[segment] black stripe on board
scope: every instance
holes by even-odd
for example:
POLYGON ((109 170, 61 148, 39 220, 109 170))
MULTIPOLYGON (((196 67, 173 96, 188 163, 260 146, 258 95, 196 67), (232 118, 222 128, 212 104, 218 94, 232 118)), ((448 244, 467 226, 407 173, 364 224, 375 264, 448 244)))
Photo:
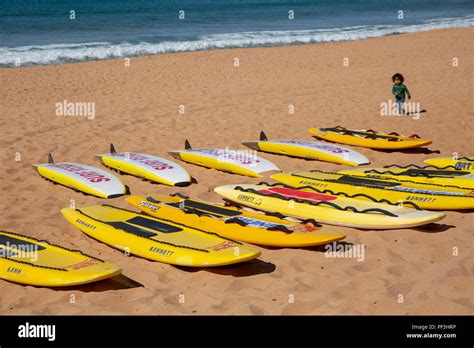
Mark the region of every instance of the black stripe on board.
POLYGON ((0 234, 0 245, 9 246, 7 247, 12 247, 20 251, 33 251, 31 250, 38 251, 43 250, 46 248, 43 246, 30 242, 26 241, 13 237, 2 234, 0 234))
MULTIPOLYGON (((173 225, 168 224, 155 220, 149 219, 141 216, 137 216, 130 219, 125 222, 132 224, 151 229, 164 233, 171 233, 178 232, 182 231, 182 229, 173 225)), ((149 233, 151 232, 146 231, 149 233)), ((152 234, 155 235, 157 234, 152 234)))

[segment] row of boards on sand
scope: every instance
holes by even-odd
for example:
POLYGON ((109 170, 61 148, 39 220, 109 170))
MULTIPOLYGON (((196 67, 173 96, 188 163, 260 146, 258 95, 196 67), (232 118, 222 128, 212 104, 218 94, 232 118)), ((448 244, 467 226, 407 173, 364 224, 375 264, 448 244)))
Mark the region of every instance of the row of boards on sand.
MULTIPOLYGON (((119 178, 106 171, 83 164, 64 162, 54 163, 50 154, 48 163, 39 164, 35 165, 40 175, 49 180, 85 193, 104 198, 112 198, 126 194, 126 188, 119 178)), ((174 162, 163 158, 146 154, 131 152, 116 152, 112 144, 110 153, 97 155, 104 165, 116 171, 136 176, 154 182, 171 186, 181 187, 190 185, 192 181, 190 174, 181 166, 174 162)), ((253 177, 262 177, 266 174, 278 172, 279 168, 268 160, 243 151, 237 151, 213 148, 204 148, 192 149, 187 140, 184 150, 170 152, 171 155, 186 162, 227 172, 253 177)), ((352 165, 366 164, 370 162, 362 155, 352 150, 329 144, 304 141, 261 141, 257 142, 245 143, 249 147, 269 152, 310 159, 319 159, 336 163, 352 165)))
MULTIPOLYGON (((439 167, 431 166, 421 167, 413 165, 402 167, 394 165, 378 168, 352 169, 340 171, 339 176, 327 177, 327 181, 334 179, 362 187, 373 186, 385 190, 380 192, 380 198, 393 198, 393 191, 413 192, 412 189, 425 190, 425 194, 435 194, 439 191, 447 191, 462 192, 467 195, 472 194, 464 191, 474 189, 474 174, 472 168, 473 161, 466 157, 458 160, 446 158, 431 159, 424 161, 439 167)), ((36 165, 38 172, 47 179, 82 192, 104 198, 113 198, 126 194, 127 189, 120 179, 108 172, 97 168, 81 164, 63 162, 55 164, 50 156, 49 163, 36 165)), ((186 186, 190 184, 192 179, 185 169, 173 162, 154 156, 135 153, 120 153, 113 152, 105 155, 99 155, 105 165, 120 171, 150 180, 174 186, 186 186)), ((231 162, 221 161, 216 149, 206 149, 205 156, 200 154, 187 157, 193 151, 189 149, 182 152, 174 154, 190 162, 237 173, 236 169, 229 168, 231 162)), ((272 170, 267 162, 261 161, 260 165, 266 169, 270 169, 268 174, 277 173, 278 169, 272 170)), ((240 174, 248 174, 248 168, 240 167, 240 174)), ((294 176, 291 180, 283 183, 290 185, 294 183, 294 176)), ((319 184, 313 187, 327 188, 328 184, 323 185, 319 184)), ((251 161, 247 161, 244 165, 251 166, 251 161)), ((281 177, 276 174, 272 178, 281 177)), ((420 197, 419 202, 424 202, 420 197)), ((400 192, 397 197, 401 198, 400 192)))
MULTIPOLYGON (((91 237, 119 250, 147 259, 180 266, 199 267, 209 267, 233 264, 257 258, 260 254, 259 250, 242 242, 260 245, 280 247, 306 247, 329 243, 343 239, 344 235, 333 230, 331 226, 321 226, 315 219, 330 224, 355 227, 383 229, 411 227, 438 221, 444 217, 444 213, 429 212, 396 205, 379 204, 356 199, 304 191, 281 186, 249 185, 228 185, 215 188, 216 192, 239 205, 245 205, 272 213, 267 214, 242 209, 237 206, 226 206, 193 199, 180 195, 127 196, 127 202, 148 215, 106 205, 94 205, 75 208, 64 208, 61 213, 73 225, 91 237), (292 219, 285 216, 293 216, 300 219, 292 219)), ((71 250, 9 232, 0 232, 0 248, 2 262, 0 266, 0 278, 19 283, 42 286, 66 286, 83 284, 115 276, 121 272, 119 267, 78 251, 71 250)))
MULTIPOLYGON (((246 151, 236 150, 229 150, 213 148, 201 148, 193 149, 187 140, 184 150, 169 152, 172 156, 183 161, 205 167, 256 178, 261 178, 267 173, 280 171, 278 167, 269 161, 246 151)), ((325 161, 340 164, 344 164, 354 166, 366 164, 370 163, 368 159, 360 153, 344 147, 326 143, 311 141, 289 140, 283 140, 269 141, 264 133, 261 131, 260 141, 248 142, 242 144, 254 150, 300 158, 325 161)))
MULTIPOLYGON (((250 246, 225 238, 213 233, 187 227, 178 223, 166 222, 114 207, 97 205, 84 207, 78 209, 66 208, 62 210, 63 215, 74 225, 90 236, 111 246, 131 254, 153 260, 181 266, 208 267, 233 264, 253 259, 260 255, 260 251, 250 246)), ((89 283, 118 275, 122 271, 119 267, 80 252, 71 250, 9 232, 0 232, 0 251, 1 255, 0 278, 19 283, 40 286, 68 286, 89 283)))
MULTIPOLYGON (((55 163, 50 154, 48 158, 48 163, 34 165, 41 176, 56 183, 66 186, 81 192, 103 198, 113 198, 126 194, 127 190, 121 180, 114 175, 104 170, 83 164, 65 162, 55 163)), ((117 153, 113 145, 111 145, 111 152, 107 154, 97 155, 104 165, 117 171, 129 174, 162 184, 181 187, 186 186, 191 184, 191 177, 187 171, 179 165, 173 162, 163 158, 146 154, 130 152, 117 153)))
MULTIPOLYGON (((125 194, 126 188, 118 178, 107 172, 87 165, 64 162, 54 164, 50 155, 48 163, 35 165, 40 175, 50 180, 83 192, 103 198, 111 198, 125 194)), ((97 155, 104 165, 117 171, 140 177, 155 182, 171 186, 186 186, 190 184, 192 179, 189 173, 178 164, 163 158, 146 154, 130 152, 117 153, 112 144, 110 153, 97 155)), ((172 156, 185 162, 237 174, 258 178, 270 173, 280 171, 277 166, 265 159, 247 152, 213 148, 192 148, 187 140, 184 150, 169 152, 172 156)), ((353 166, 369 164, 369 160, 364 155, 345 147, 321 142, 298 140, 278 140, 270 141, 262 131, 259 141, 245 142, 243 144, 254 150, 300 158, 318 160, 353 166)), ((350 130, 342 127, 332 128, 313 128, 308 131, 315 136, 325 140, 347 144, 375 148, 398 149, 417 147, 429 144, 431 141, 420 139, 413 136, 408 137, 399 135, 395 133, 385 134, 369 130, 365 131, 350 130)))
MULTIPOLYGON (((214 190, 235 205, 227 206, 196 200, 180 195, 127 196, 127 202, 147 215, 106 205, 95 205, 76 208, 65 208, 61 212, 69 222, 91 237, 113 247, 143 258, 175 265, 194 267, 208 267, 234 264, 259 257, 260 251, 242 242, 260 245, 280 247, 304 247, 324 244, 344 239, 344 235, 318 223, 367 229, 408 228, 427 224, 444 219, 445 213, 421 210, 419 206, 431 209, 474 209, 474 197, 469 195, 466 190, 436 191, 406 187, 402 182, 392 186, 390 181, 361 178, 348 180, 344 174, 316 172, 300 173, 281 173, 273 175, 272 179, 291 185, 227 185, 218 187, 214 190), (247 206, 267 213, 244 210, 239 206, 247 206)), ((78 251, 71 250, 9 232, 0 232, 0 278, 19 283, 43 286, 66 286, 83 284, 115 276, 121 272, 119 267, 78 251)))
MULTIPOLYGON (((91 237, 113 247, 131 254, 152 260, 180 266, 201 267, 222 266, 246 261, 259 257, 260 251, 241 242, 280 247, 301 247, 319 245, 343 239, 344 235, 325 228, 313 221, 295 221, 187 198, 180 196, 154 195, 156 196, 129 196, 126 201, 154 217, 106 205, 95 205, 78 208, 65 208, 61 212, 69 222, 91 237)), ((71 250, 42 241, 10 232, 0 231, 0 278, 19 283, 40 286, 68 286, 84 284, 116 276, 121 273, 120 267, 100 260, 76 250, 71 250)))

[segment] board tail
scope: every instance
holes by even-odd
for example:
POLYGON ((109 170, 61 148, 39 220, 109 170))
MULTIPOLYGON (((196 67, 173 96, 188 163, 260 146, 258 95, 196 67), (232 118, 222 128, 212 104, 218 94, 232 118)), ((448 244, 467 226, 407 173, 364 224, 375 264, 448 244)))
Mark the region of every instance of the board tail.
POLYGON ((185 148, 186 150, 191 149, 192 149, 190 142, 186 139, 185 142, 185 148))
POLYGON ((48 163, 50 164, 54 164, 54 161, 51 153, 49 153, 48 156, 48 163))
POLYGON ((260 141, 268 141, 268 139, 265 133, 263 132, 265 131, 261 131, 260 134, 260 141))
POLYGON ((111 142, 110 147, 110 153, 112 154, 116 154, 116 150, 113 144, 111 142))

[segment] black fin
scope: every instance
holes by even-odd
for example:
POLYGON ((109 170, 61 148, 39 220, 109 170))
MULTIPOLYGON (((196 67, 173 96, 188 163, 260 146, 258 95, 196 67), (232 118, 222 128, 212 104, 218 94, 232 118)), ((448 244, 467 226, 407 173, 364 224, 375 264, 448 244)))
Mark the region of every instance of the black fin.
POLYGON ((50 164, 54 164, 54 161, 51 153, 49 153, 48 156, 48 163, 50 164))
POLYGON ((112 154, 116 154, 116 150, 113 144, 111 142, 110 147, 110 153, 112 154))
POLYGON ((266 135, 262 130, 260 133, 260 141, 268 141, 268 139, 266 135))
POLYGON ((185 142, 185 149, 187 150, 188 149, 192 149, 190 142, 186 139, 185 142))

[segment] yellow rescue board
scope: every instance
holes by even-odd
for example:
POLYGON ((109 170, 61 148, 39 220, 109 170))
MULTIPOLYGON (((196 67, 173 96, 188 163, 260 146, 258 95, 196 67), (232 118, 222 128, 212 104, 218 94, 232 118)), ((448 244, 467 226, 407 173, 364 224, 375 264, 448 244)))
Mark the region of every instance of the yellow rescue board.
POLYGON ((113 247, 141 257, 174 265, 198 267, 207 267, 233 264, 257 258, 260 254, 258 250, 235 241, 166 220, 147 217, 134 212, 105 205, 94 205, 74 209, 66 208, 62 209, 62 213, 68 221, 85 233, 92 237, 113 247))
POLYGON ((442 169, 457 170, 474 172, 474 156, 467 157, 461 157, 454 159, 451 157, 447 157, 433 158, 425 160, 424 163, 442 169))
POLYGON ((413 209, 396 205, 391 205, 319 193, 314 191, 310 192, 294 189, 280 185, 269 186, 265 185, 223 185, 213 190, 227 199, 242 205, 265 211, 277 212, 284 215, 302 218, 313 218, 320 222, 329 224, 366 229, 389 229, 413 227, 437 221, 443 218, 445 214, 413 209))
POLYGON ((124 195, 127 190, 124 184, 116 177, 110 173, 101 169, 82 164, 65 162, 55 163, 54 162, 50 153, 48 159, 48 163, 38 164, 34 166, 40 175, 48 180, 73 189, 81 192, 103 198, 112 198, 124 195))
POLYGON ((393 165, 395 166, 387 166, 380 168, 351 169, 339 171, 338 174, 345 174, 353 176, 359 176, 376 179, 385 180, 393 180, 402 182, 409 186, 413 183, 426 184, 442 185, 448 190, 452 186, 469 190, 474 189, 474 174, 468 171, 457 171, 451 170, 433 169, 433 167, 421 167, 413 165, 402 167, 393 165))
POLYGON ((176 186, 183 187, 191 184, 191 176, 185 169, 176 163, 163 158, 147 154, 131 152, 124 152, 120 153, 116 152, 114 145, 111 143, 110 153, 95 156, 100 158, 104 165, 118 171, 139 177, 155 182, 171 186, 176 186))
POLYGON ((300 140, 276 140, 272 141, 268 140, 263 130, 260 135, 260 141, 247 142, 241 143, 244 145, 254 150, 267 152, 282 155, 307 159, 319 160, 329 162, 354 166, 363 165, 371 162, 362 154, 348 148, 323 142, 300 140))
POLYGON ((371 130, 353 130, 338 126, 337 127, 327 128, 312 128, 307 131, 318 138, 332 142, 357 146, 378 149, 401 149, 414 148, 428 145, 432 143, 432 140, 422 139, 415 134, 410 136, 405 136, 394 133, 382 133, 371 130))
POLYGON ((309 221, 304 223, 294 222, 284 219, 244 210, 177 196, 165 195, 153 195, 151 196, 131 196, 126 199, 130 204, 155 217, 168 219, 191 227, 213 232, 225 237, 245 242, 262 245, 281 247, 303 247, 324 244, 343 239, 345 235, 333 232, 328 228, 309 221))
POLYGON ((212 148, 192 148, 186 139, 184 150, 169 152, 172 156, 183 161, 208 168, 215 169, 230 173, 253 177, 260 178, 266 175, 280 171, 276 165, 265 159, 254 155, 247 151, 212 148))
POLYGON ((119 275, 122 271, 118 266, 105 262, 76 250, 71 250, 29 237, 10 232, 0 231, 0 278, 17 283, 29 285, 52 287, 74 286, 94 282, 119 275))
POLYGON ((295 188, 311 188, 323 192, 365 200, 375 199, 387 201, 393 204, 401 203, 406 204, 414 204, 423 209, 438 210, 449 210, 474 209, 474 198, 472 191, 453 187, 449 188, 437 185, 419 184, 411 183, 408 187, 406 183, 387 180, 381 180, 317 171, 310 172, 301 172, 276 174, 271 177, 272 179, 295 188))

